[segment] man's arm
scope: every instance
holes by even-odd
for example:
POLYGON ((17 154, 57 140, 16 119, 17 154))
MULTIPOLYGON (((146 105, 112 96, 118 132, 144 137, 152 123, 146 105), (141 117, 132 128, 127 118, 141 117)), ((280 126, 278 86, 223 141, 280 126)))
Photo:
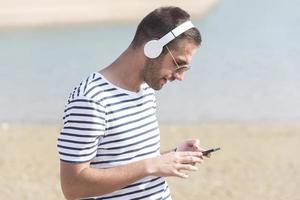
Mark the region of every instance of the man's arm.
POLYGON ((79 198, 97 196, 107 194, 120 189, 144 177, 152 175, 155 176, 175 176, 183 178, 187 178, 187 175, 180 170, 195 171, 198 169, 193 164, 202 162, 202 152, 172 152, 160 156, 135 162, 126 165, 105 169, 99 169, 91 168, 89 163, 74 164, 61 161, 61 184, 64 195, 68 199, 77 199, 79 198))

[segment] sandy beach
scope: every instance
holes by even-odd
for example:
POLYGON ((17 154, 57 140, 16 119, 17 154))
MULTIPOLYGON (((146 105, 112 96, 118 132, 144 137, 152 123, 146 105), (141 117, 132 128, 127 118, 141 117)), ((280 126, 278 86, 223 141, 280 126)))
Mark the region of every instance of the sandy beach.
POLYGON ((216 4, 217 0, 186 0, 182 1, 176 0, 172 1, 168 0, 156 0, 152 1, 142 0, 130 0, 126 1, 118 0, 111 1, 103 0, 92 0, 88 1, 80 0, 44 0, 40 1, 34 0, 23 1, 19 0, 9 0, 11 1, 0 0, 0 28, 15 27, 31 27, 53 25, 78 24, 105 22, 121 22, 138 21, 149 12, 158 7, 167 5, 180 6, 189 12, 194 19, 204 15, 216 4))
MULTIPOLYGON (((298 155, 300 142, 300 124, 194 124, 186 125, 164 124, 161 127, 161 136, 162 150, 171 148, 182 139, 189 138, 199 138, 202 142, 203 147, 222 147, 221 151, 215 153, 212 158, 208 159, 199 167, 199 171, 190 174, 190 178, 185 180, 174 178, 167 178, 175 200, 197 200, 201 199, 222 200, 296 200, 300 199, 300 193, 298 189, 300 182, 300 159, 298 155)), ((0 124, 0 144, 2 148, 2 153, 0 157, 0 199, 18 199, 43 200, 64 199, 60 189, 59 178, 59 162, 56 147, 56 138, 60 130, 60 125, 34 124, 21 125, 15 124, 0 124)))

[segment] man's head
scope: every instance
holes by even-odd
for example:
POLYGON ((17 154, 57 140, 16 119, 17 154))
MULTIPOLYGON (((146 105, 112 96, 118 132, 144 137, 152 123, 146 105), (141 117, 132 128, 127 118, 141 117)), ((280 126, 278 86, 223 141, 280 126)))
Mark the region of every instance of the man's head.
POLYGON ((148 55, 146 50, 145 45, 149 47, 149 41, 158 40, 177 27, 182 27, 182 23, 188 26, 192 26, 186 21, 190 21, 190 15, 185 11, 177 7, 163 7, 156 9, 147 15, 140 23, 137 28, 137 30, 131 45, 135 49, 143 49, 145 57, 144 76, 144 81, 151 87, 156 90, 159 90, 168 80, 171 81, 176 79, 181 80, 183 76, 182 70, 178 70, 177 68, 181 68, 183 64, 189 64, 194 53, 201 42, 201 36, 199 31, 195 28, 190 27, 181 29, 182 33, 177 36, 165 45, 164 45, 161 53, 156 56, 152 57, 148 55))

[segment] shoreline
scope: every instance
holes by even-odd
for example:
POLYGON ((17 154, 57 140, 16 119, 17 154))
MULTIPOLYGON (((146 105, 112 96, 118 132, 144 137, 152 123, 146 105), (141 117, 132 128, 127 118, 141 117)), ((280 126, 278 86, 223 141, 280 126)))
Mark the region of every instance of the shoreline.
POLYGON ((12 0, 8 2, 0 0, 0 29, 20 27, 37 27, 44 26, 67 25, 99 23, 117 23, 134 22, 138 21, 148 13, 157 7, 169 5, 178 6, 186 10, 191 14, 191 18, 199 18, 203 16, 216 5, 217 0, 202 0, 198 1, 196 0, 174 1, 162 0, 158 1, 136 0, 123 1, 119 0, 112 1, 98 0, 99 1, 93 0, 89 1, 77 0, 76 1, 66 0, 61 1, 55 0, 43 0, 45 1, 30 0, 25 2, 20 0, 12 0))
MULTIPOLYGON (((300 129, 300 122, 243 122, 184 122, 180 123, 176 122, 166 122, 162 121, 158 123, 162 130, 166 128, 176 130, 177 128, 182 129, 186 129, 190 130, 202 128, 213 127, 217 128, 221 130, 223 129, 228 129, 235 128, 242 129, 246 127, 250 127, 254 129, 264 129, 280 131, 287 131, 287 129, 300 129)), ((60 130, 63 126, 63 122, 59 123, 60 122, 0 122, 0 134, 10 133, 11 130, 26 129, 35 129, 52 128, 60 130)))

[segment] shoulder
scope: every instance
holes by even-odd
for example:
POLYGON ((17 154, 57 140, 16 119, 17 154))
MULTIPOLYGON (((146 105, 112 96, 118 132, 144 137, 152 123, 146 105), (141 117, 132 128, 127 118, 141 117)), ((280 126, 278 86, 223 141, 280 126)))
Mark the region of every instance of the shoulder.
POLYGON ((87 77, 87 78, 81 81, 79 85, 76 86, 70 94, 70 95, 68 99, 68 103, 76 101, 94 102, 100 104, 101 104, 101 100, 104 99, 107 95, 107 91, 111 91, 115 90, 102 76, 102 75, 96 72, 91 74, 87 77))
POLYGON ((101 74, 97 73, 92 73, 84 82, 84 87, 81 95, 93 100, 98 101, 100 100, 102 96, 101 95, 102 93, 110 88, 111 88, 107 82, 102 76, 101 74))

